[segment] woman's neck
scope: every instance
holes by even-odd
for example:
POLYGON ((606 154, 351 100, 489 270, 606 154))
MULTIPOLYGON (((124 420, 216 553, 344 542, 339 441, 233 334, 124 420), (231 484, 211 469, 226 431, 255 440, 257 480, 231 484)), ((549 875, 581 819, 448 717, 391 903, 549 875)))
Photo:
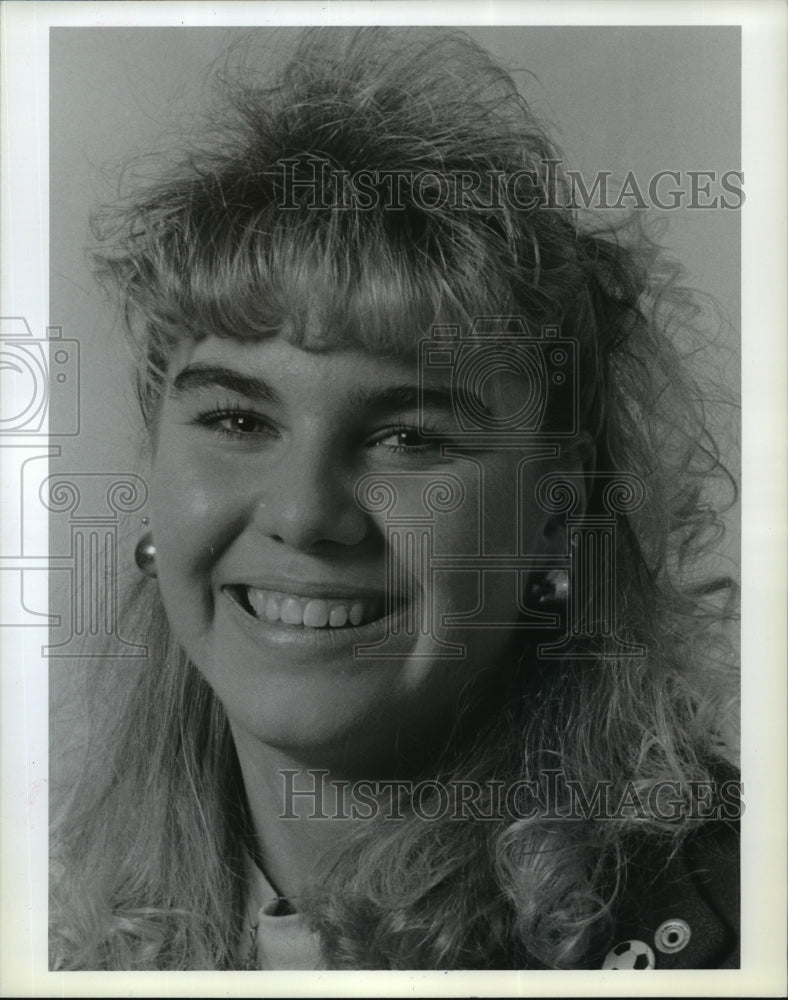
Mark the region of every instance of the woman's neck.
POLYGON ((366 820, 351 815, 344 807, 351 778, 332 769, 307 763, 284 751, 267 745, 245 733, 232 729, 244 784, 252 831, 250 849, 274 889, 297 911, 302 897, 310 891, 324 857, 346 840, 366 820))
POLYGON ((357 745, 357 767, 348 759, 347 748, 308 753, 291 752, 265 743, 231 723, 252 828, 250 850, 277 893, 298 910, 300 900, 311 891, 327 856, 352 840, 357 832, 375 815, 376 808, 396 808, 402 781, 436 778, 443 769, 453 770, 460 748, 476 741, 506 705, 505 686, 480 686, 483 692, 468 700, 455 716, 453 730, 445 733, 436 727, 429 735, 401 730, 394 748, 379 747, 372 740, 362 749, 357 745), (376 787, 383 795, 375 800, 376 787))

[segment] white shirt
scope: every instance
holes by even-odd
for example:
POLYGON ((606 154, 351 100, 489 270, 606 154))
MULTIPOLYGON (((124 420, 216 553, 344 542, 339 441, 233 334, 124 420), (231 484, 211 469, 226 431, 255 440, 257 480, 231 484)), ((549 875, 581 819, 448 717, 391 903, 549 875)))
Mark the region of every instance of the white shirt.
POLYGON ((275 915, 280 903, 280 899, 260 868, 248 857, 247 862, 248 883, 250 892, 245 921, 238 952, 239 963, 242 967, 269 971, 286 970, 316 970, 325 968, 321 955, 319 935, 310 929, 304 917, 300 914, 275 915))

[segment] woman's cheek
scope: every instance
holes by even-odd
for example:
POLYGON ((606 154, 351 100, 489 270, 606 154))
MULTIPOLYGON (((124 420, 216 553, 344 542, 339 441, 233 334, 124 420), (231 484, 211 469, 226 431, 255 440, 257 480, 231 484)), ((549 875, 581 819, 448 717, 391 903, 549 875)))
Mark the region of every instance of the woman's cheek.
POLYGON ((231 475, 223 462, 211 461, 210 456, 196 455, 186 447, 177 448, 177 440, 158 452, 152 480, 152 525, 157 553, 157 567, 163 597, 187 594, 195 601, 200 593, 205 601, 211 601, 214 568, 245 525, 250 506, 237 475, 231 475))

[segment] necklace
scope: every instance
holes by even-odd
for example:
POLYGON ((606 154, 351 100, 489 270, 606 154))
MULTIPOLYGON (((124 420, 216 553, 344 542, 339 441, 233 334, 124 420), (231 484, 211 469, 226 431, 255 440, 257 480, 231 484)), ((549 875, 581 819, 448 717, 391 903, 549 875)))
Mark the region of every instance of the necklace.
POLYGON ((257 941, 259 922, 255 922, 249 929, 249 945, 246 957, 241 966, 241 971, 262 971, 262 967, 259 963, 257 956, 257 941))

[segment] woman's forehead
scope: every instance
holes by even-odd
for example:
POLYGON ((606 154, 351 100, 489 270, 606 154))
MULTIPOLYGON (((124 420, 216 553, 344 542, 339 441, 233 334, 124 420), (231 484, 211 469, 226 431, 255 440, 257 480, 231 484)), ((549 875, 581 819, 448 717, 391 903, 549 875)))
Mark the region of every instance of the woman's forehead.
POLYGON ((169 367, 180 364, 182 358, 212 350, 235 352, 238 347, 252 359, 256 350, 272 340, 285 342, 309 354, 326 355, 352 351, 378 359, 381 363, 387 360, 415 364, 422 344, 431 337, 432 324, 417 321, 404 302, 400 324, 393 325, 390 317, 339 314, 316 306, 300 309, 289 314, 283 311, 264 322, 243 323, 240 316, 234 324, 224 323, 219 328, 175 329, 169 337, 170 345, 168 352, 169 367))
POLYGON ((418 371, 418 356, 416 351, 405 353, 384 352, 356 344, 346 344, 316 333, 308 339, 295 338, 287 328, 264 337, 229 337, 222 335, 209 335, 199 338, 184 338, 175 345, 169 359, 168 373, 171 379, 188 367, 226 367, 244 373, 264 372, 272 378, 305 375, 324 378, 335 377, 338 372, 349 382, 411 376, 415 379, 418 371))
POLYGON ((283 335, 243 340, 214 335, 180 342, 173 353, 168 373, 170 392, 177 396, 208 392, 224 392, 283 407, 293 413, 328 412, 350 416, 373 412, 383 413, 397 410, 442 411, 461 421, 465 411, 472 415, 474 429, 492 431, 510 414, 519 413, 530 404, 538 415, 543 408, 529 368, 500 357, 499 363, 486 367, 481 379, 461 366, 430 363, 430 351, 434 349, 434 340, 425 341, 419 355, 393 355, 353 346, 342 346, 313 350, 295 343, 283 335))

